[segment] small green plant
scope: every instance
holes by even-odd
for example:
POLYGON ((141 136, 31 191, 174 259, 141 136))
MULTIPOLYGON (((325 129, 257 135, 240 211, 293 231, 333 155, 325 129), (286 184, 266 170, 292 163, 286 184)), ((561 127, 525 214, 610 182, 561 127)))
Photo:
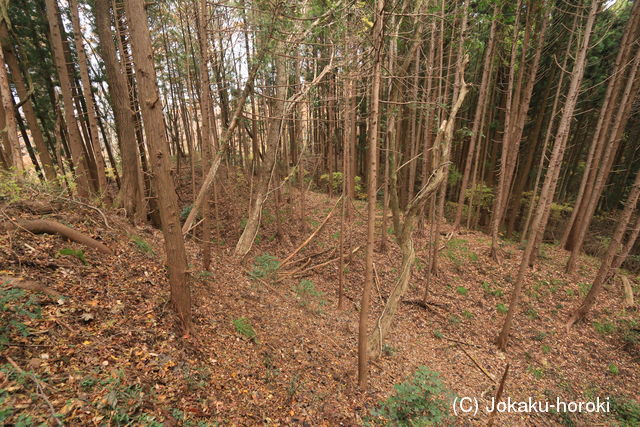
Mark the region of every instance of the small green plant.
POLYGON ((294 399, 293 398, 297 392, 301 385, 300 382, 300 377, 298 374, 294 374, 289 382, 287 386, 287 393, 290 399, 294 399))
POLYGON ((420 366, 411 378, 400 384, 394 385, 395 393, 379 404, 370 411, 371 416, 366 421, 378 425, 408 426, 437 425, 446 425, 449 420, 449 401, 453 398, 453 393, 444 387, 437 373, 424 366, 420 366))
POLYGON ((453 324, 459 324, 463 321, 462 320, 459 316, 455 315, 451 315, 449 318, 449 322, 453 324))
POLYGON ((471 319, 475 317, 474 314, 466 310, 462 312, 462 314, 465 318, 470 319, 471 319))
POLYGON ((87 376, 83 378, 84 379, 80 382, 80 386, 86 391, 90 390, 98 383, 97 379, 91 376, 87 376))
POLYGON ((590 283, 579 283, 578 285, 579 289, 579 293, 582 297, 586 296, 591 288, 592 284, 590 283))
POLYGON ((457 286, 456 288, 456 292, 461 295, 466 296, 468 293, 468 289, 463 286, 457 286))
POLYGON ((539 318, 539 316, 537 312, 534 308, 530 307, 525 312, 525 314, 529 319, 534 320, 538 318, 539 318))
POLYGON ((200 271, 195 274, 196 276, 197 277, 203 280, 211 280, 213 277, 213 273, 212 273, 208 271, 200 271))
POLYGON ((271 383, 274 378, 280 373, 280 370, 274 365, 272 355, 268 352, 263 353, 263 364, 266 369, 265 379, 265 383, 271 383))
POLYGON ((614 375, 618 375, 619 373, 619 369, 616 364, 610 363, 608 367, 609 372, 614 375))
POLYGON ((551 346, 544 344, 541 347, 543 353, 545 354, 549 354, 551 351, 551 346))
POLYGON ((543 370, 539 368, 535 368, 529 365, 528 370, 535 378, 539 380, 540 378, 541 380, 544 375, 544 371, 543 370))
POLYGON ((607 321, 603 322, 599 322, 595 321, 596 322, 593 322, 594 329, 599 333, 603 335, 607 335, 612 333, 615 331, 615 327, 611 322, 607 321))
POLYGON ((434 336, 438 339, 443 339, 444 336, 441 331, 437 330, 434 330, 433 332, 434 336))
POLYGON ((244 317, 232 320, 232 323, 237 333, 241 334, 253 342, 257 342, 257 335, 253 327, 248 319, 244 317))
POLYGON ((130 239, 136 246, 139 251, 149 256, 155 256, 155 252, 149 243, 148 243, 140 237, 135 235, 131 235, 130 239))
POLYGON ((322 298, 324 294, 316 289, 315 284, 311 281, 306 279, 302 279, 293 289, 296 294, 301 305, 304 306, 310 304, 313 300, 317 300, 318 305, 322 306, 326 304, 326 301, 322 298))
POLYGON ((482 287, 486 295, 489 295, 498 297, 503 296, 503 291, 499 289, 493 289, 489 283, 485 281, 485 282, 482 283, 482 287))
POLYGON ((476 253, 471 251, 468 246, 468 241, 464 239, 455 239, 455 238, 448 241, 446 244, 445 250, 441 253, 448 258, 458 267, 462 266, 465 261, 470 261, 475 262, 479 259, 476 253))
POLYGON ((505 314, 508 312, 508 308, 505 304, 501 303, 500 303, 496 305, 496 309, 499 313, 504 314, 505 314))
POLYGON ((88 263, 85 257, 85 254, 83 250, 76 250, 68 248, 64 248, 58 251, 59 255, 72 256, 76 258, 81 261, 84 266, 88 265, 88 263))
POLYGON ((280 262, 277 258, 273 256, 268 253, 265 253, 255 258, 253 268, 249 274, 251 278, 256 279, 264 279, 271 278, 280 266, 280 262))
POLYGON ((548 334, 547 333, 543 331, 540 331, 536 333, 536 335, 532 338, 537 341, 542 341, 546 338, 548 334))

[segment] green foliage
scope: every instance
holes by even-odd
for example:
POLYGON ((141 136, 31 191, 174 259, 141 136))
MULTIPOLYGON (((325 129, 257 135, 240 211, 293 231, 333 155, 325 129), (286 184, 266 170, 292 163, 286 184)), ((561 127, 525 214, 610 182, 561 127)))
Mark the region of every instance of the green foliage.
POLYGON ((371 416, 367 418, 367 422, 376 425, 413 426, 432 424, 443 425, 449 421, 449 401, 454 395, 444 387, 437 373, 422 365, 417 369, 412 378, 400 384, 394 385, 395 393, 382 402, 375 408, 370 411, 371 416))
POLYGON ((457 167, 455 164, 451 164, 449 168, 449 173, 447 179, 447 181, 448 185, 452 187, 458 184, 458 183, 462 178, 462 173, 457 167))
POLYGON ((505 304, 501 303, 500 303, 496 305, 496 309, 499 313, 504 314, 505 314, 508 312, 508 308, 505 304))
POLYGON ((250 340, 257 343, 257 335, 253 327, 248 319, 244 317, 232 320, 232 323, 236 331, 250 340))
POLYGON ((278 259, 268 253, 263 253, 263 254, 255 258, 253 268, 249 275, 252 279, 267 279, 272 277, 279 268, 281 263, 278 259))
POLYGON ((457 286, 456 288, 456 292, 461 295, 465 296, 468 294, 468 290, 466 287, 462 286, 457 286))
POLYGON ((443 339, 444 336, 441 331, 437 330, 434 330, 433 332, 434 336, 438 339, 443 339))
POLYGON ((595 321, 594 320, 593 325, 596 331, 601 334, 606 335, 613 333, 615 330, 615 325, 612 323, 608 321, 600 322, 595 321))
POLYGON ((634 400, 620 397, 613 397, 611 400, 611 409, 617 420, 620 421, 622 426, 636 426, 640 425, 640 403, 634 400))
POLYGON ((459 267, 463 265, 467 261, 476 262, 478 258, 477 254, 469 249, 467 240, 454 238, 448 241, 444 251, 442 251, 442 254, 451 260, 455 265, 459 267))
POLYGON ((609 363, 608 369, 611 374, 615 375, 619 374, 619 369, 616 364, 611 363, 610 365, 609 363))
POLYGON ((322 306, 326 304, 326 301, 322 298, 324 294, 320 291, 317 290, 313 282, 306 279, 302 279, 299 284, 294 286, 293 289, 297 296, 300 304, 303 306, 310 304, 314 299, 318 305, 322 306))
POLYGON ((544 375, 544 371, 541 369, 530 366, 529 365, 528 370, 535 378, 539 380, 540 378, 541 380, 544 375))
POLYGON ((41 317, 41 309, 39 301, 36 296, 32 295, 25 299, 25 293, 22 289, 0 286, 0 350, 10 342, 10 336, 13 334, 18 334, 24 337, 31 335, 25 322, 32 319, 37 319, 41 317))
MULTIPOLYGON (((319 179, 320 183, 328 190, 330 185, 332 191, 335 193, 341 193, 343 184, 343 172, 334 172, 331 174, 322 174, 319 179)), ((363 192, 362 183, 362 178, 359 176, 354 176, 354 189, 355 197, 361 200, 366 198, 366 193, 363 192)))
POLYGON ((155 254, 155 252, 149 243, 148 243, 140 237, 135 235, 131 235, 133 236, 130 236, 130 240, 134 243, 139 251, 150 256, 156 255, 155 254))
POLYGON ((21 199, 21 194, 22 190, 21 187, 16 179, 16 175, 12 173, 4 171, 0 171, 0 200, 5 200, 11 203, 21 199))
POLYGON ((493 188, 487 186, 483 183, 480 183, 466 190, 465 191, 465 196, 467 200, 473 199, 474 206, 479 206, 486 209, 492 206, 494 197, 493 188))
POLYGON ((486 295, 489 295, 499 297, 504 295, 503 291, 499 289, 493 289, 489 283, 485 281, 485 282, 482 283, 482 287, 486 295))
POLYGON ((586 296, 591 288, 592 284, 590 283, 579 283, 578 285, 579 289, 579 293, 582 297, 586 296))
POLYGON ((466 310, 462 312, 462 316, 463 316, 468 319, 471 319, 475 317, 474 314, 466 310))
POLYGON ((68 248, 64 248, 58 251, 59 255, 72 256, 76 258, 81 261, 84 266, 88 265, 88 263, 86 260, 84 250, 76 250, 68 248))

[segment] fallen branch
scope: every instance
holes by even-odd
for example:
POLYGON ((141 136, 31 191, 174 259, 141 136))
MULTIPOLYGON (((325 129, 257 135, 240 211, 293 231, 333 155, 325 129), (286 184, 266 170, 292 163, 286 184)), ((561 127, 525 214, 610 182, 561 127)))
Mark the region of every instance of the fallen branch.
POLYGON ((496 383, 496 381, 494 377, 479 363, 475 357, 466 351, 463 347, 459 346, 459 347, 473 362, 483 373, 486 376, 493 382, 496 383))
POLYGON ((296 249, 288 256, 281 262, 280 266, 281 268, 289 262, 296 254, 310 243, 315 237, 324 227, 332 215, 335 209, 342 198, 342 195, 337 201, 329 213, 323 221, 309 237, 296 249))
POLYGON ((25 280, 19 277, 14 277, 6 275, 0 275, 0 282, 7 284, 12 287, 43 293, 55 299, 58 299, 63 296, 63 295, 39 283, 33 281, 25 280))
POLYGON ((108 247, 94 239, 80 232, 57 222, 48 220, 20 220, 15 222, 2 224, 2 228, 6 229, 11 228, 19 228, 35 234, 56 234, 64 238, 84 245, 106 254, 114 254, 108 247))
MULTIPOLYGON (((339 260, 340 258, 341 257, 337 257, 330 259, 327 261, 314 265, 303 270, 298 271, 296 274, 303 274, 316 269, 322 267, 339 260)), ((346 256, 352 256, 362 248, 362 246, 359 246, 355 248, 346 256)))
POLYGON ((19 372, 25 376, 27 376, 35 383, 37 390, 37 394, 44 400, 48 407, 50 411, 52 418, 56 420, 57 425, 63 426, 63 424, 56 416, 56 412, 53 406, 48 398, 44 392, 44 388, 48 388, 48 385, 39 380, 36 376, 29 372, 24 371, 10 356, 6 356, 7 361, 19 372))

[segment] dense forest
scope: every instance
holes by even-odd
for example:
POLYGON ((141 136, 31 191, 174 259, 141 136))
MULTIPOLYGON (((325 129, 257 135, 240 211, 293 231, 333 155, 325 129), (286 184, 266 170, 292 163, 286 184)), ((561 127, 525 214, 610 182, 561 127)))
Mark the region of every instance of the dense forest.
POLYGON ((210 1, 206 0, 0 0, 0 350, 0 422, 18 425, 360 425, 477 425, 635 424, 640 422, 640 321, 634 296, 640 291, 640 211, 640 2, 625 0, 307 0, 210 1), (469 413, 455 403, 465 396, 471 399, 607 402, 607 410, 499 411, 469 413))

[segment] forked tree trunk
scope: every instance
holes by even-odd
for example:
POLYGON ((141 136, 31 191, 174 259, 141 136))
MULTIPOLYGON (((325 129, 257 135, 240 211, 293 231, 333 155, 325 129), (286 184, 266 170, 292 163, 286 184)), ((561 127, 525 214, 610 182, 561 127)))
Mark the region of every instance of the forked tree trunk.
POLYGON ((396 237, 402 253, 402 262, 398 279, 383 309, 382 313, 368 339, 368 351, 371 357, 379 357, 383 342, 389 331, 398 306, 408 288, 415 259, 415 253, 412 236, 418 219, 418 215, 423 211, 425 202, 435 193, 445 180, 447 167, 450 159, 451 147, 456 116, 466 96, 468 89, 463 76, 467 59, 459 58, 457 67, 458 83, 461 87, 457 90, 457 96, 447 118, 442 121, 434 145, 434 166, 432 174, 429 179, 408 204, 401 223, 397 192, 397 166, 394 159, 391 169, 392 173, 391 180, 392 204, 394 223, 398 225, 394 227, 396 237))
POLYGON ((192 329, 191 297, 187 267, 187 261, 183 238, 180 227, 178 202, 173 180, 170 174, 171 169, 162 110, 162 103, 159 96, 153 60, 153 53, 146 12, 144 8, 144 0, 125 0, 125 7, 129 28, 144 127, 153 167, 153 180, 157 194, 171 289, 171 300, 180 318, 183 330, 188 334, 192 329))
POLYGON ((514 285, 506 318, 501 331, 497 339, 497 345, 503 352, 506 348, 513 319, 518 307, 525 274, 529 266, 529 261, 534 249, 537 238, 544 233, 552 200, 556 189, 562 161, 580 87, 584 73, 586 58, 591 34, 599 4, 599 0, 592 0, 590 9, 582 38, 576 57, 573 69, 569 88, 556 135, 554 147, 541 193, 540 198, 531 227, 531 234, 529 238, 520 263, 514 285))
POLYGON ((274 105, 270 112, 269 126, 266 143, 266 149, 262 163, 257 168, 257 182, 254 189, 254 197, 249 210, 246 226, 235 247, 234 255, 244 257, 249 251, 258 232, 263 204, 266 200, 272 171, 274 167, 278 148, 280 141, 281 129, 287 94, 287 85, 288 79, 284 58, 276 48, 275 52, 276 86, 274 105))

